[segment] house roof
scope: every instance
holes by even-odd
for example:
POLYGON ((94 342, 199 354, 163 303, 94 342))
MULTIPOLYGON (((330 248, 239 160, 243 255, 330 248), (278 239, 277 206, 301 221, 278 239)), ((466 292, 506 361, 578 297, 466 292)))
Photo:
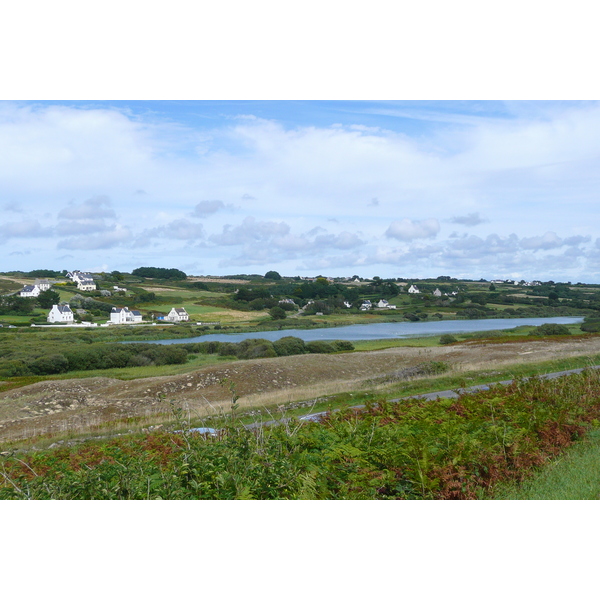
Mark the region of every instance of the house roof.
POLYGON ((32 292, 36 286, 34 285, 24 285, 22 291, 25 292, 32 292))
POLYGON ((69 305, 67 304, 63 305, 56 305, 57 310, 62 313, 72 313, 72 311, 69 305))

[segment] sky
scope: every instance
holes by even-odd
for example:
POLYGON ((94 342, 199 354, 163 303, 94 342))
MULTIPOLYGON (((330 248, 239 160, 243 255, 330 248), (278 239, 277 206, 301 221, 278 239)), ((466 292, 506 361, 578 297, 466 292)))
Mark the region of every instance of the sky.
POLYGON ((30 101, 8 100, 0 102, 0 240, 4 271, 41 268, 129 272, 139 266, 178 268, 191 275, 220 275, 277 271, 284 275, 422 278, 443 275, 476 279, 505 278, 600 282, 600 247, 598 207, 600 187, 600 103, 593 101, 375 101, 300 100, 30 101))

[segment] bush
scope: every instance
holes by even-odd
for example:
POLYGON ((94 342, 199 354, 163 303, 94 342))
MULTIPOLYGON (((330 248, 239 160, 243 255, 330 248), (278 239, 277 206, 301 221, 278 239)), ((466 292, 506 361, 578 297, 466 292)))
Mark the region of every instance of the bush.
POLYGON ((275 306, 271 308, 270 307, 269 313, 272 318, 272 319, 276 320, 285 319, 286 317, 286 313, 284 309, 279 306, 275 306))
POLYGON ((557 324, 553 323, 547 323, 537 327, 528 334, 531 336, 539 336, 562 335, 570 335, 569 329, 564 325, 557 324))
POLYGON ((458 342, 457 338, 450 334, 443 334, 440 338, 439 343, 443 345, 454 343, 458 342))
POLYGON ((323 341, 311 341, 306 344, 307 350, 311 353, 334 353, 336 350, 334 346, 330 343, 323 341))
POLYGON ((32 362, 29 366, 29 368, 35 375, 41 375, 56 374, 66 372, 69 368, 69 363, 66 357, 62 354, 55 354, 51 355, 47 355, 40 357, 32 362))
POLYGON ((237 344, 236 354, 238 358, 243 359, 265 358, 276 357, 277 355, 272 342, 264 339, 248 339, 237 344))
POLYGON ((335 350, 339 352, 346 351, 352 351, 354 350, 354 346, 351 341, 343 340, 337 340, 332 343, 333 347, 334 345, 335 350))
POLYGON ((236 356, 237 358, 237 353, 238 345, 234 343, 226 342, 220 342, 219 346, 217 351, 220 356, 236 356))
POLYGON ((5 362, 0 368, 0 377, 15 377, 22 376, 26 375, 30 373, 29 369, 25 362, 21 360, 14 360, 5 362))
POLYGON ((305 342, 301 339, 293 336, 286 336, 274 342, 273 346, 278 356, 285 356, 303 354, 308 352, 305 342))
POLYGON ((586 319, 585 322, 580 325, 581 330, 585 332, 593 333, 600 332, 600 319, 586 319))

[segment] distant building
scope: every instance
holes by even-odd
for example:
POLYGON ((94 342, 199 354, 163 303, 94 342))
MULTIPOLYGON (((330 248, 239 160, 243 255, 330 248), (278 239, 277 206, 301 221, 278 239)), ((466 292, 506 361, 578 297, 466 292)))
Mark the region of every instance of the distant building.
POLYGON ((372 308, 372 304, 370 300, 366 299, 368 300, 364 300, 360 307, 360 310, 364 311, 369 310, 372 308))
POLYGON ((67 277, 77 284, 77 289, 84 291, 92 291, 96 290, 96 285, 91 274, 86 272, 75 270, 75 271, 67 273, 67 277))
POLYGON ((417 286, 413 285, 412 284, 408 290, 409 295, 410 294, 419 294, 421 293, 417 286))
POLYGON ((58 304, 53 306, 48 315, 47 320, 50 323, 55 323, 59 322, 68 323, 73 323, 74 317, 72 310, 68 304, 58 304))
POLYGON ((111 311, 110 318, 110 322, 116 324, 129 324, 142 321, 142 316, 141 312, 136 310, 132 311, 129 310, 128 307, 121 308, 113 307, 111 311))
POLYGON ((96 285, 93 280, 94 279, 82 279, 78 281, 77 282, 77 287, 79 290, 86 291, 92 291, 96 290, 96 285))
POLYGON ((19 296, 24 297, 38 297, 41 292, 40 288, 36 285, 24 285, 22 290, 19 292, 19 296))
POLYGON ((433 293, 433 296, 437 297, 441 297, 442 296, 442 292, 438 289, 440 288, 436 288, 433 293))
POLYGON ((179 309, 173 307, 166 317, 165 320, 172 322, 180 322, 189 321, 189 315, 183 307, 179 309))
POLYGON ((41 291, 45 291, 49 290, 51 286, 50 282, 46 279, 37 279, 36 278, 35 283, 41 291))
POLYGON ((377 303, 377 307, 379 308, 392 309, 396 309, 396 305, 391 305, 387 300, 383 299, 382 299, 377 303))

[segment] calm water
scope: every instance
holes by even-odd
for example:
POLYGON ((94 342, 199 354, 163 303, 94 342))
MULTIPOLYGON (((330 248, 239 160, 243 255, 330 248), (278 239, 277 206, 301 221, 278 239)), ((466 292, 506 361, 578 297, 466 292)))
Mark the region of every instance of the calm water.
POLYGON ((295 336, 305 341, 324 340, 347 340, 352 341, 410 337, 487 331, 494 330, 504 330, 526 325, 540 325, 546 323, 569 324, 583 322, 583 317, 554 317, 552 318, 524 318, 502 319, 463 320, 432 322, 416 322, 382 323, 363 325, 354 325, 334 328, 303 330, 293 329, 236 334, 210 334, 191 338, 168 340, 160 340, 149 343, 169 344, 217 341, 238 342, 251 338, 259 338, 274 341, 286 336, 295 336))

